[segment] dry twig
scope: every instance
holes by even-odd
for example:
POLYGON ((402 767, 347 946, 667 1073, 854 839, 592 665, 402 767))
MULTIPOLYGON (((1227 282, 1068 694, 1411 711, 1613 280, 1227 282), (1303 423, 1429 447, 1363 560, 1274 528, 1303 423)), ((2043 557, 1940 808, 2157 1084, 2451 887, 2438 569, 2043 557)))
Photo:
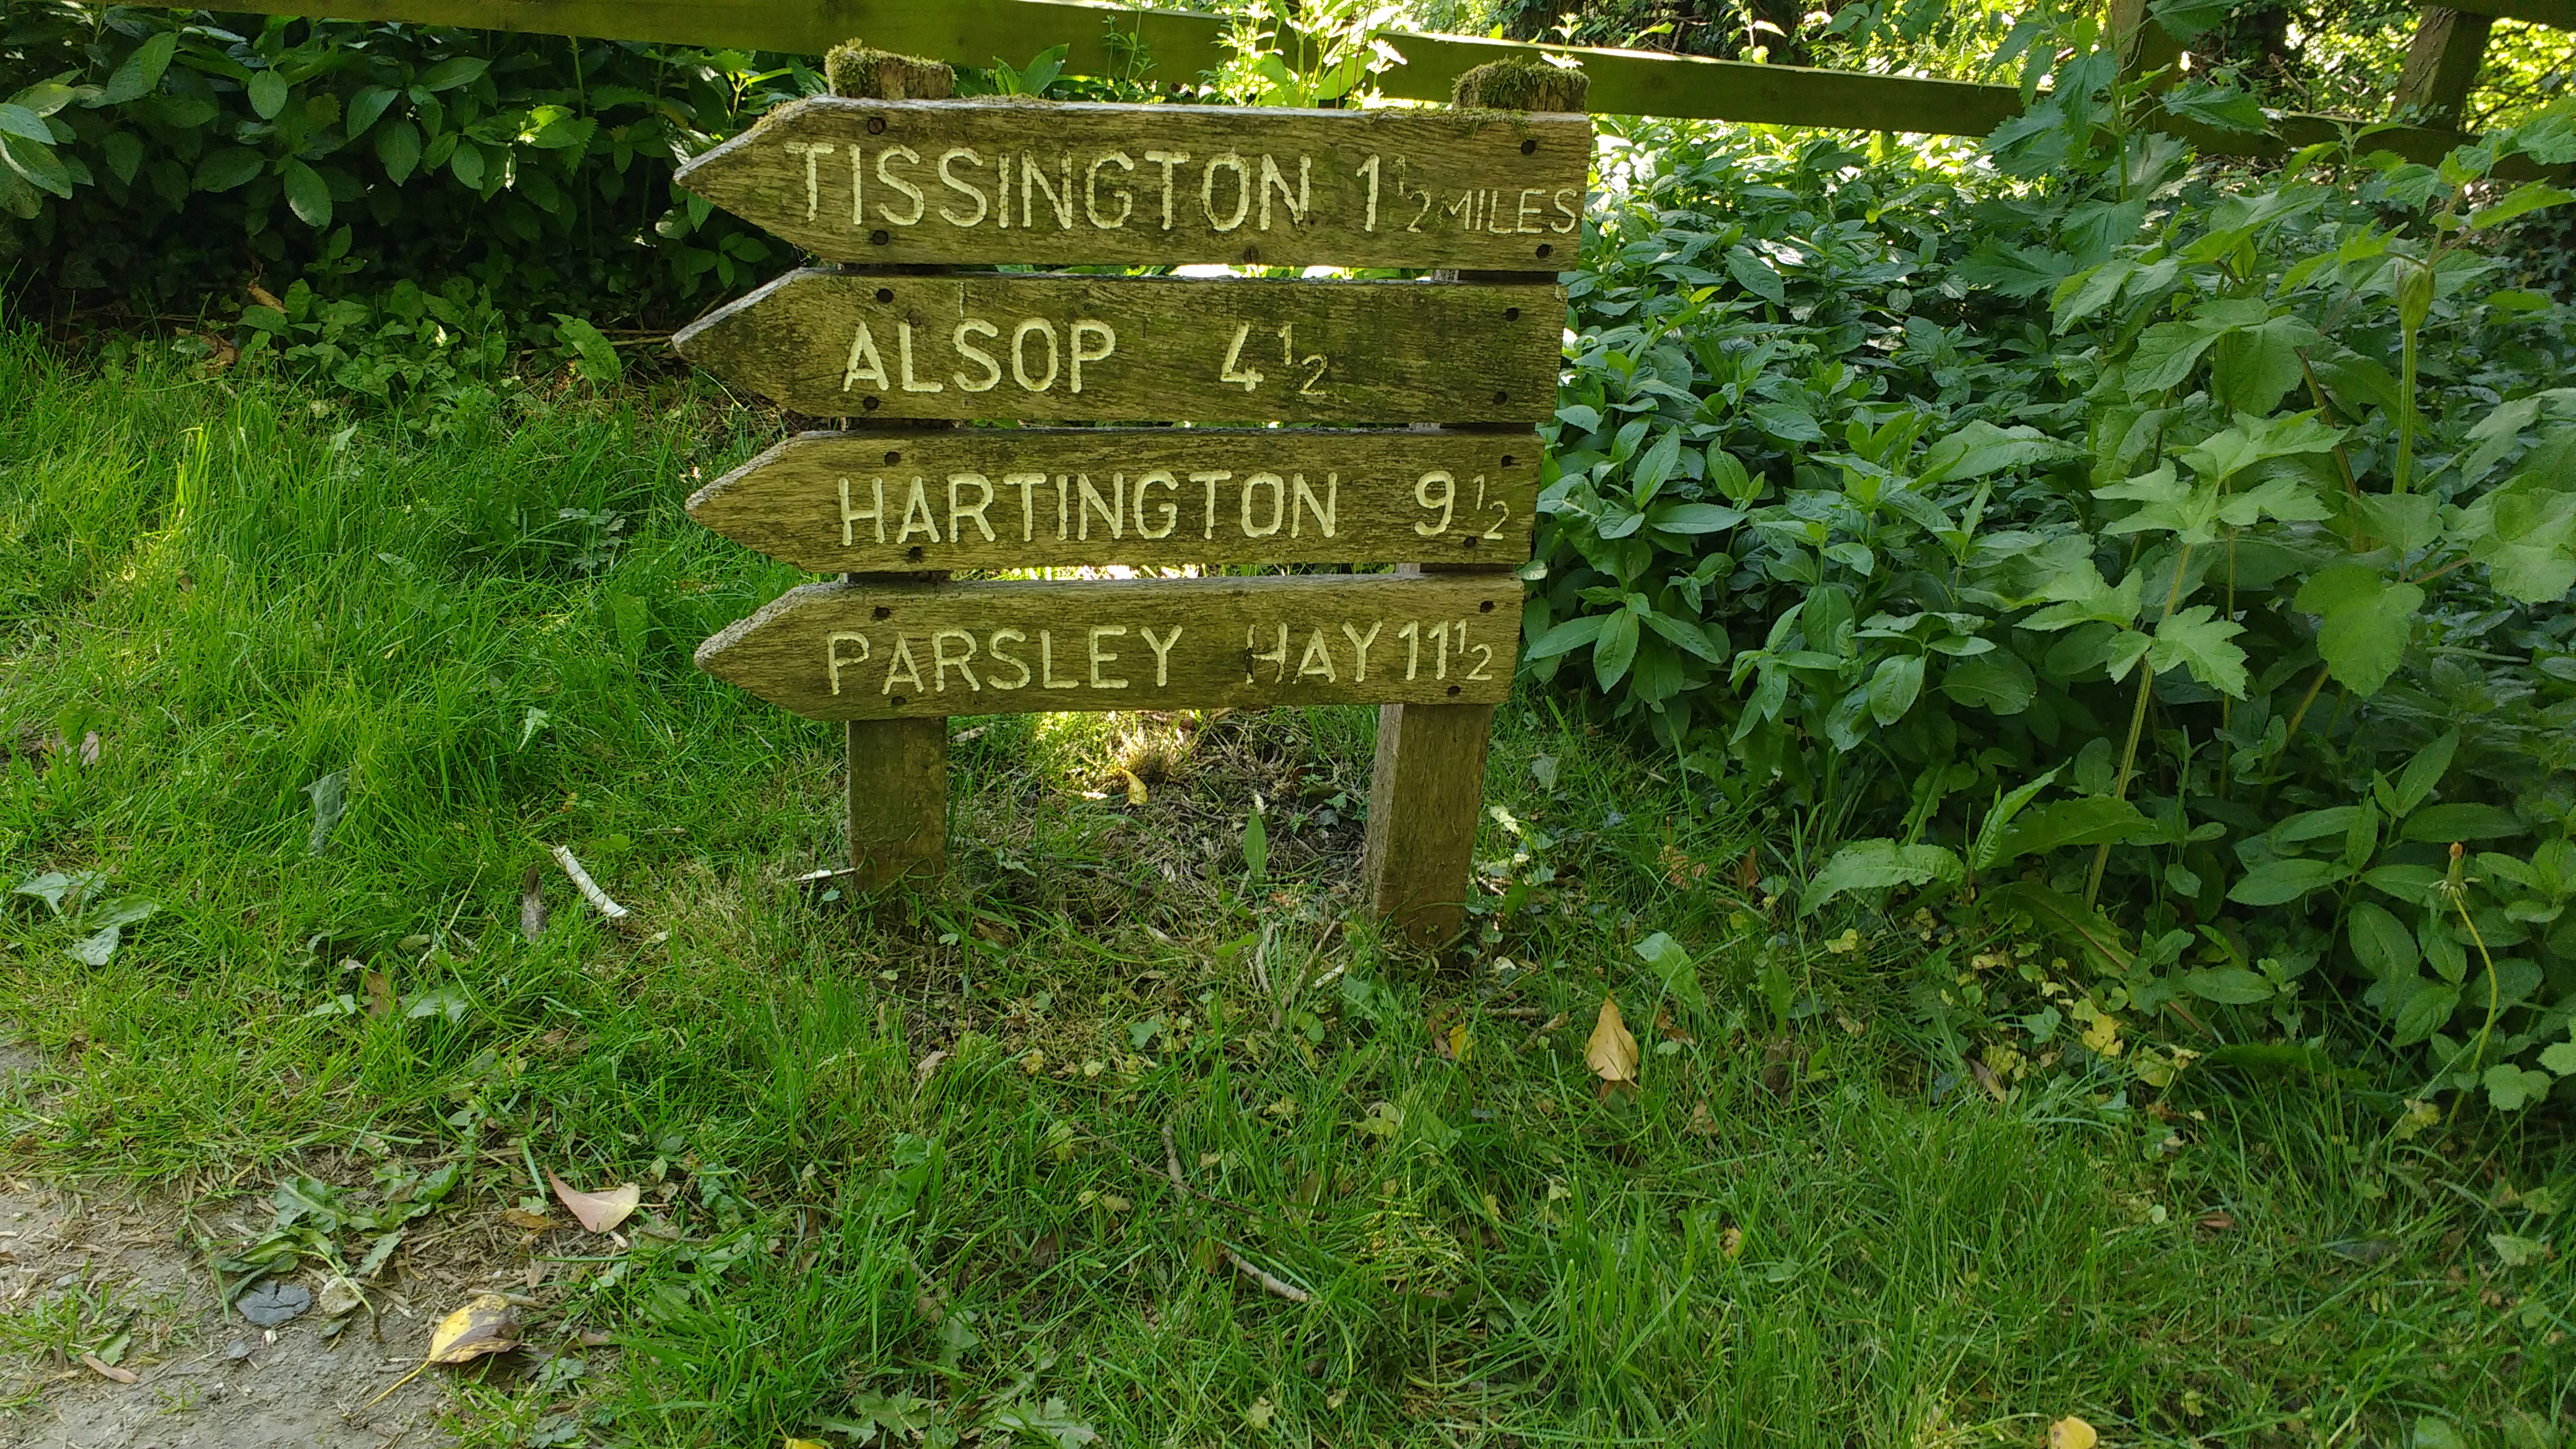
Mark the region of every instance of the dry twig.
MULTIPOLYGON (((1220 1252, 1237 1273, 1249 1279, 1269 1293, 1295 1303, 1306 1304, 1312 1301, 1310 1293, 1263 1270, 1248 1261, 1220 1239, 1212 1239, 1220 1252)), ((1182 1196, 1184 1217, 1195 1232, 1198 1225, 1187 1204, 1189 1199, 1199 1195, 1190 1186, 1183 1172, 1171 1128, 1166 1123, 1161 1134, 1166 1151, 1167 1173, 1174 1187, 1182 1196)))

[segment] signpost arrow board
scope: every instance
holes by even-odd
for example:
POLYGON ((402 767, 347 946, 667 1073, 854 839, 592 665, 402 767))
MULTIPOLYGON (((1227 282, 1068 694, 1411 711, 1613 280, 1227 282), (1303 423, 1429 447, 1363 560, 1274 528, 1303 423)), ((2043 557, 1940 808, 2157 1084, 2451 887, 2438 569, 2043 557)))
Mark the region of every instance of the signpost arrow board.
POLYGON ((892 429, 859 433, 810 433, 782 442, 689 499, 695 520, 762 553, 816 572, 964 571, 1042 566, 1434 559, 1515 563, 1528 557, 1542 443, 1536 434, 1300 429, 892 429))
POLYGON ((1521 619, 1520 584, 1510 573, 1473 575, 1215 578, 1102 582, 1001 581, 933 584, 813 584, 796 589, 708 640, 697 650, 697 666, 794 713, 818 719, 875 720, 975 714, 1409 702, 1493 704, 1505 699, 1511 686, 1521 619))
POLYGON ((733 213, 825 259, 867 263, 1163 263, 1176 259, 1273 264, 1557 270, 1575 254, 1591 144, 1588 117, 1477 110, 1293 110, 1210 106, 863 100, 824 97, 793 103, 680 169, 679 182, 733 213))
POLYGON ((1294 422, 1427 418, 1458 422, 1528 421, 1551 411, 1560 360, 1565 293, 1558 285, 1002 274, 902 277, 794 271, 675 335, 681 355, 794 411, 818 416, 932 420, 1294 422))

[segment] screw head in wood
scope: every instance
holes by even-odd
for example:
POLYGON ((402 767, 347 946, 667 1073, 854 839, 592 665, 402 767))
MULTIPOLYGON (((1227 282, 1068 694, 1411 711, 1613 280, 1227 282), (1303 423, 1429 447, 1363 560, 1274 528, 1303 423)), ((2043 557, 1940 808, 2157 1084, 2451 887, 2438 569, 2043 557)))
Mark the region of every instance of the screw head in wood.
POLYGON ((891 303, 894 299, 894 294, 891 288, 881 288, 876 291, 875 297, 877 302, 881 304, 891 303))
POLYGON ((1536 247, 1535 256, 1545 258, 1552 256, 1552 244, 1542 243, 1536 247))
POLYGON ((885 119, 881 116, 872 116, 867 119, 866 126, 868 133, 873 135, 882 134, 886 128, 885 119))
POLYGON ((1520 152, 1524 155, 1530 155, 1535 153, 1538 144, 1535 139, 1524 139, 1520 144, 1520 152))

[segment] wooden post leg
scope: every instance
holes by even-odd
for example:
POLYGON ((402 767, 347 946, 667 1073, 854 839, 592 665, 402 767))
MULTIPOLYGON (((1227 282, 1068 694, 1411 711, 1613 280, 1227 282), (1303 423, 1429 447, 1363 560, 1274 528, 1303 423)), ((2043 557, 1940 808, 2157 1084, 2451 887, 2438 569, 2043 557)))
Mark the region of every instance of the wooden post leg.
POLYGON ((858 889, 876 890, 906 878, 935 878, 944 868, 947 821, 947 719, 854 722, 847 723, 848 833, 850 865, 858 889))
MULTIPOLYGON (((849 862, 856 888, 871 892, 907 879, 932 880, 944 871, 948 796, 948 722, 944 717, 913 720, 851 722, 846 725, 847 823, 849 862)), ((953 72, 941 62, 871 50, 852 40, 827 55, 827 70, 835 95, 880 99, 946 99, 952 94, 953 72)), ((867 578, 937 579, 946 574, 847 575, 852 583, 867 578)), ((901 269, 913 273, 940 272, 946 268, 914 267, 901 269)))
POLYGON ((2401 115, 2412 109, 2428 124, 2458 124, 2468 97, 2474 87, 2491 35, 2493 17, 2432 6, 2424 8, 2392 100, 2392 114, 2401 115))
POLYGON ((1464 907, 1482 802, 1483 777, 1495 705, 1391 704, 1381 706, 1363 864, 1369 909, 1401 937, 1418 946, 1439 946, 1457 938, 1464 930, 1464 907))

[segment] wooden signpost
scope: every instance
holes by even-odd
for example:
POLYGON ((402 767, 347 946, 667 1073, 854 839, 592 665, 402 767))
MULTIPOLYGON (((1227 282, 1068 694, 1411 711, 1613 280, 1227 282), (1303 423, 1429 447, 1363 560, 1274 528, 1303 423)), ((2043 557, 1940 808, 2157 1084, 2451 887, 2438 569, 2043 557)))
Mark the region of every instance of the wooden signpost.
POLYGON ((1025 100, 889 101, 823 97, 792 104, 686 166, 680 180, 715 203, 824 259, 875 265, 914 263, 1168 264, 1172 261, 1554 269, 1574 251, 1590 161, 1591 129, 1585 116, 1476 110, 1293 111, 1267 108, 1030 102, 1025 100))
POLYGON ((1382 717, 1366 859, 1369 905, 1405 937, 1433 944, 1459 932, 1492 711, 1511 689, 1542 444, 1529 425, 1552 410, 1565 302, 1554 267, 1572 254, 1591 153, 1589 119, 1571 111, 1353 112, 947 100, 945 68, 845 48, 832 59, 836 86, 910 98, 839 95, 789 106, 681 170, 682 184, 825 259, 860 265, 792 273, 678 334, 682 355, 797 412, 847 422, 779 444, 689 500, 691 515, 751 548, 842 579, 795 589, 701 645, 699 666, 797 714, 849 722, 852 866, 864 886, 939 867, 945 833, 945 717, 958 714, 1379 703, 1382 717), (944 272, 939 266, 993 263, 1173 265, 1202 262, 1480 269, 1421 282, 944 272), (1396 574, 1060 581, 947 577, 1049 566, 1399 562, 1396 574))

